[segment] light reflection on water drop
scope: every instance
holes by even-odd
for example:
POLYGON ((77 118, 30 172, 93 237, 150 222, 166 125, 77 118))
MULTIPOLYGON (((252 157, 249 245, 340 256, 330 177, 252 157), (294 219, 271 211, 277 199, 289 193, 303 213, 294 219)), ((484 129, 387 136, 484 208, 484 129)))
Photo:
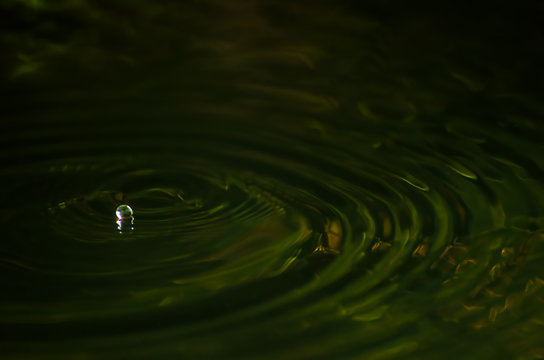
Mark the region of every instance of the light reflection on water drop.
POLYGON ((123 233, 122 232, 127 230, 134 231, 134 224, 133 211, 131 207, 127 205, 119 205, 116 210, 116 214, 118 219, 116 223, 117 223, 119 232, 123 233))
POLYGON ((130 206, 126 205, 121 205, 117 207, 116 212, 117 218, 120 220, 128 219, 133 217, 133 211, 130 206))

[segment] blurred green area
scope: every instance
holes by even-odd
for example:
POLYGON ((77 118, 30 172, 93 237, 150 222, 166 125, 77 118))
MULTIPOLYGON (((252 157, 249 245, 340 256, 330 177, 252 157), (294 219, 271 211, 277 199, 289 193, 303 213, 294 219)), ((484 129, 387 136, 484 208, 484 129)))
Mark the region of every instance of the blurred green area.
POLYGON ((251 2, 239 1, 93 1, 89 0, 27 1, 10 0, 0 3, 1 48, 0 69, 1 89, 5 107, 14 111, 33 105, 46 106, 80 103, 144 102, 149 104, 206 103, 227 107, 234 101, 240 106, 256 106, 255 102, 242 87, 246 84, 257 84, 333 99, 341 109, 359 101, 366 117, 372 119, 376 111, 399 112, 401 117, 413 116, 414 109, 441 110, 455 102, 487 100, 522 92, 529 98, 540 89, 543 80, 539 65, 544 59, 541 44, 544 40, 541 28, 543 8, 539 2, 480 2, 476 4, 418 1, 402 5, 378 1, 312 1, 283 2, 267 0, 251 2))

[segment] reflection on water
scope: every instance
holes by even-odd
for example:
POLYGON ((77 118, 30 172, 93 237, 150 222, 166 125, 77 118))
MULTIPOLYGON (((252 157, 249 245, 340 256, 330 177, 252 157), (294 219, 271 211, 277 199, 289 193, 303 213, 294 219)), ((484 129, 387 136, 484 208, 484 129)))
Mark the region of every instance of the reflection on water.
POLYGON ((405 359, 534 359, 543 357, 544 319, 544 192, 542 70, 541 10, 536 5, 495 3, 489 6, 417 1, 395 8, 383 1, 183 1, 112 2, 63 0, 52 3, 37 1, 4 1, 0 6, 2 56, 0 62, 3 128, 0 132, 2 175, 0 222, 3 232, 0 248, 0 321, 2 357, 8 359, 66 359, 245 358, 328 359, 332 358, 405 359))
POLYGON ((117 227, 120 233, 121 233, 128 230, 133 231, 134 229, 134 219, 131 217, 127 219, 120 219, 116 221, 117 227))
POLYGON ((328 221, 325 227, 325 236, 320 239, 321 240, 318 245, 314 251, 314 253, 322 253, 339 254, 342 240, 342 227, 338 219, 333 219, 335 220, 328 221))

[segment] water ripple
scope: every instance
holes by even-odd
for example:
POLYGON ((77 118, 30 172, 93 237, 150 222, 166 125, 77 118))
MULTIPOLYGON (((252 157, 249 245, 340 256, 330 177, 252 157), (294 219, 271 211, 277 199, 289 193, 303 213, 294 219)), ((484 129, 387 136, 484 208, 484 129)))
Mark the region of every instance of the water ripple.
MULTIPOLYGON (((38 19, 54 14, 79 15, 76 34, 62 36, 52 30, 57 20, 34 31, 52 31, 59 39, 30 42, 12 25, 0 41, 18 55, 0 69, 14 103, 5 105, 10 121, 0 136, 3 186, 0 191, 3 240, 0 249, 1 284, 0 321, 6 358, 61 359, 174 358, 415 358, 542 358, 544 219, 542 105, 529 93, 518 92, 516 74, 497 59, 487 71, 461 54, 481 51, 464 36, 441 34, 450 40, 447 50, 403 16, 395 26, 382 16, 377 3, 361 10, 358 5, 280 5, 270 0, 253 4, 158 4, 135 16, 141 23, 109 21, 119 16, 85 1, 44 10, 38 1, 3 7, 15 14, 28 12, 38 19), (94 43, 110 25, 119 31, 119 47, 94 43), (118 224, 114 210, 123 203, 134 209, 134 218, 118 224), (186 16, 216 18, 219 13, 226 18, 210 29, 186 16), (60 71, 73 66, 85 84, 76 85, 60 71), (169 34, 173 22, 195 37, 169 34), (293 16, 308 17, 301 26, 292 24, 293 16), (330 19, 329 6, 345 21, 330 19), (94 16, 84 16, 81 6, 95 10, 94 16), (19 98, 31 88, 29 105, 19 98), (130 40, 138 30, 142 40, 130 40), (70 57, 64 47, 75 47, 70 57), (154 16, 163 20, 152 27, 154 16)), ((446 31, 422 10, 418 18, 423 30, 446 31)))

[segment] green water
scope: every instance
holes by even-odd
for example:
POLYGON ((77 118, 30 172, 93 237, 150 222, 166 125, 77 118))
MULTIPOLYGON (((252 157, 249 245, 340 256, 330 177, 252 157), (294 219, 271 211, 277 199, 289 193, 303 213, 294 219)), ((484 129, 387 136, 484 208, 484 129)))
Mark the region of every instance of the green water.
POLYGON ((498 2, 466 6, 418 1, 397 9, 390 2, 262 1, 12 1, 0 4, 2 106, 0 288, 0 356, 4 359, 255 359, 536 359, 544 357, 544 168, 543 35, 544 7, 539 4, 498 2), (117 206, 130 205, 134 216, 117 220, 117 206))

